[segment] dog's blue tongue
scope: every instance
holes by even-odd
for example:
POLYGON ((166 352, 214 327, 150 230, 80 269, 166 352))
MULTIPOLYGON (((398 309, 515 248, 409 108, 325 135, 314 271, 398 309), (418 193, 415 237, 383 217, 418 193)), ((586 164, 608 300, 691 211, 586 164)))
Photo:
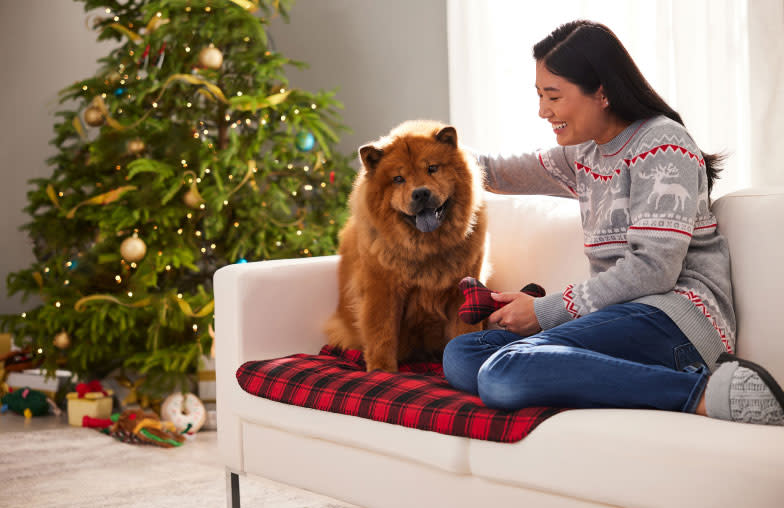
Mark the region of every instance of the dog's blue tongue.
POLYGON ((431 232, 439 227, 439 222, 436 213, 436 209, 432 208, 427 208, 416 214, 416 228, 423 232, 431 232))

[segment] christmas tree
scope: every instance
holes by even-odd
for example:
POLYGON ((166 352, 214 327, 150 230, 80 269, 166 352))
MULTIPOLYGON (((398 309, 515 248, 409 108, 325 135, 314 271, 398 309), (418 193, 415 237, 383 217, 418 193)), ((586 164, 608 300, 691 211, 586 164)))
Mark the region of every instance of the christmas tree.
POLYGON ((37 295, 42 303, 20 315, 2 316, 2 328, 32 350, 48 372, 67 367, 84 379, 100 379, 114 371, 139 375, 139 393, 157 396, 187 385, 188 377, 195 374, 199 357, 211 349, 213 311, 212 276, 219 267, 236 262, 332 254, 336 251, 338 231, 346 216, 346 201, 354 175, 347 158, 333 151, 341 125, 333 92, 310 93, 289 87, 285 72, 287 66, 303 66, 276 52, 265 30, 272 16, 286 16, 292 0, 80 0, 91 15, 88 20, 100 40, 116 39, 118 47, 100 61, 98 73, 63 89, 53 142, 59 152, 48 161, 53 170, 52 177, 32 180, 26 209, 32 220, 24 226, 35 245, 32 267, 8 275, 9 294, 37 295))

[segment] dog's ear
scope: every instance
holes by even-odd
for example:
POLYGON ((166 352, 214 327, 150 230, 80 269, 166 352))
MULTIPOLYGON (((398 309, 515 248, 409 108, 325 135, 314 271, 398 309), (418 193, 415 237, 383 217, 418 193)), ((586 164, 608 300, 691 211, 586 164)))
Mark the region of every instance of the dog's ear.
POLYGON ((451 126, 444 127, 436 133, 435 137, 438 142, 445 143, 457 148, 457 136, 456 129, 451 126))
POLYGON ((382 150, 370 144, 359 147, 359 154, 362 162, 369 173, 372 173, 376 168, 384 153, 382 150))

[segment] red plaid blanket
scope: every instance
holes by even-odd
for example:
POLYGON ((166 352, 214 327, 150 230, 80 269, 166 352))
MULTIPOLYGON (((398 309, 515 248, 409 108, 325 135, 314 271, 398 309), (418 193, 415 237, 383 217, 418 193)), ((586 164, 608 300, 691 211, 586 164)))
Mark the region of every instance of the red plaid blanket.
POLYGON ((563 409, 534 407, 510 412, 487 408, 478 397, 452 388, 446 381, 440 363, 401 364, 399 373, 366 372, 361 352, 356 350, 343 351, 324 345, 319 355, 299 354, 277 359, 246 362, 235 372, 239 383, 246 392, 275 401, 395 424, 452 435, 499 442, 516 442, 527 435, 544 420, 563 409))

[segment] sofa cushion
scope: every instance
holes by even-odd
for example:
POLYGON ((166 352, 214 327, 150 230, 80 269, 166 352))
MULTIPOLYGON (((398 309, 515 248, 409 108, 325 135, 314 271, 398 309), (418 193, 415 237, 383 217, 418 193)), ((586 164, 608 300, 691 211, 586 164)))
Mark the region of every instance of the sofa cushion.
POLYGON ((246 392, 272 400, 305 407, 360 417, 445 434, 506 443, 519 441, 544 420, 562 410, 540 407, 527 408, 511 412, 486 408, 479 398, 452 388, 445 379, 439 364, 402 364, 399 373, 367 372, 360 352, 355 350, 342 351, 325 346, 319 355, 298 354, 276 359, 246 362, 237 371, 236 376, 240 385, 246 392))

